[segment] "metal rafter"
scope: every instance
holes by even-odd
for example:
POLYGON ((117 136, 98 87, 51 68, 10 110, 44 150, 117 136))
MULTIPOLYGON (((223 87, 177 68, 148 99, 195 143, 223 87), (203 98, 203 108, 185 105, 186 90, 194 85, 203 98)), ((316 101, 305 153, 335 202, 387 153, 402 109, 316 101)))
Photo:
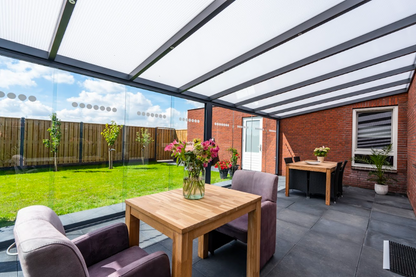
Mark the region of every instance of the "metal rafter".
MULTIPOLYGON (((277 102, 272 104, 263 106, 264 107, 255 108, 254 111, 264 110, 280 106, 309 98, 317 96, 336 91, 350 87, 359 85, 395 75, 410 71, 416 69, 415 64, 407 66, 385 72, 360 79, 339 85, 320 90, 295 97, 277 102)), ((274 111, 269 114, 275 114, 274 111)))
POLYGON ((369 1, 370 0, 355 0, 351 1, 345 1, 300 24, 253 49, 243 54, 220 66, 180 87, 179 90, 182 92, 186 91, 197 85, 206 81, 224 72, 264 53, 280 45, 325 23, 369 1))
POLYGON ((59 24, 58 24, 53 37, 50 48, 48 58, 53 61, 56 57, 59 47, 61 43, 70 19, 76 4, 76 0, 66 0, 65 5, 64 5, 59 18, 59 24))
POLYGON ((319 108, 313 109, 310 110, 279 117, 273 117, 276 119, 282 119, 311 113, 330 109, 343 106, 369 101, 381 98, 387 97, 404 93, 407 93, 407 89, 398 89, 400 90, 395 90, 390 92, 384 93, 378 95, 361 98, 358 99, 345 102, 331 105, 319 108))
POLYGON ((416 45, 414 45, 381 56, 350 66, 316 77, 282 88, 261 95, 262 98, 257 100, 252 100, 252 98, 235 103, 237 107, 260 100, 287 92, 296 89, 316 83, 335 77, 345 74, 368 67, 388 61, 394 59, 416 52, 416 45))
POLYGON ((171 51, 186 39, 194 33, 208 22, 232 3, 236 0, 217 0, 212 3, 197 16, 192 20, 172 37, 130 73, 130 81, 135 79, 149 68, 160 59, 171 51))
POLYGON ((409 79, 405 79, 385 84, 365 89, 352 92, 323 99, 303 104, 299 104, 288 108, 277 111, 273 111, 272 113, 269 113, 269 115, 280 114, 312 106, 324 103, 338 100, 363 94, 372 92, 388 88, 406 84, 409 84, 411 80, 408 78, 409 79))
MULTIPOLYGON (((345 42, 300 60, 293 63, 257 77, 220 92, 210 97, 212 99, 216 99, 230 94, 245 88, 278 76, 307 65, 329 57, 379 38, 400 30, 413 25, 416 24, 416 14, 405 18, 358 37, 345 42)), ((253 102, 263 98, 263 95, 258 97, 254 97, 246 101, 253 102)))

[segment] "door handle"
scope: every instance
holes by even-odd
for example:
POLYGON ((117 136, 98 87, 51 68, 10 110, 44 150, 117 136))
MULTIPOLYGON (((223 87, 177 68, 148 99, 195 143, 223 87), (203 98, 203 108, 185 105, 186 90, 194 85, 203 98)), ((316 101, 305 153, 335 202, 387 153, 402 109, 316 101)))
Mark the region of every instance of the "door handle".
POLYGON ((262 145, 260 143, 259 148, 259 150, 262 151, 262 145))

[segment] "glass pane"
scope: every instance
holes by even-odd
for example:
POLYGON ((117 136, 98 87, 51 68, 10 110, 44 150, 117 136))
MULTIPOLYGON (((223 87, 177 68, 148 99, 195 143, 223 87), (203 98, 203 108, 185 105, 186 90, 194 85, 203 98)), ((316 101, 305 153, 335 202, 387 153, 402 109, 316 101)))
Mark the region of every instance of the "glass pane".
POLYGON ((266 0, 259 2, 248 0, 240 0, 234 2, 206 24, 197 32, 183 42, 166 56, 144 73, 141 77, 173 86, 179 87, 221 65, 233 59, 314 16, 341 2, 340 0, 320 1, 315 2, 300 0, 284 1, 266 0), (276 18, 279 18, 279 22, 284 22, 284 24, 276 24, 276 18))
POLYGON ((391 144, 392 138, 392 111, 386 111, 384 112, 378 112, 368 113, 370 112, 362 113, 357 113, 357 148, 382 148, 391 144))
POLYGON ((245 125, 246 129, 246 133, 245 137, 246 141, 245 148, 245 152, 258 153, 260 152, 260 136, 259 131, 261 131, 260 124, 261 123, 257 120, 253 120, 251 121, 247 121, 245 125))
POLYGON ((119 2, 115 1, 91 0, 87 1, 78 1, 75 8, 58 53, 60 55, 108 68, 128 74, 153 53, 214 0, 202 0, 198 1, 188 0, 168 1, 136 1, 132 0, 119 2))
POLYGON ((11 0, 0 1, 0 38, 29 46, 43 50, 48 52, 62 8, 65 2, 64 0, 44 0, 40 1, 22 0, 17 1, 11 0))

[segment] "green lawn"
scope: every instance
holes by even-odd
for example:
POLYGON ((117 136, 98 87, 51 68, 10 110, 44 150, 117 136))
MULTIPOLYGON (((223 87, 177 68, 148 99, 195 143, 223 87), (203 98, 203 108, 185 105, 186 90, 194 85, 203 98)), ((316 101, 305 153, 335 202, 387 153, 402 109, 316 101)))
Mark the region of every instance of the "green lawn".
MULTIPOLYGON (((105 206, 122 202, 126 199, 182 187, 183 167, 161 163, 150 163, 143 165, 116 166, 111 170, 104 166, 94 166, 90 165, 69 167, 61 167, 58 172, 49 171, 49 169, 37 169, 35 173, 16 174, 10 172, 0 171, 0 227, 12 225, 19 209, 26 206, 38 204, 49 206, 59 215, 105 206)), ((221 182, 218 172, 212 172, 211 183, 221 182)))

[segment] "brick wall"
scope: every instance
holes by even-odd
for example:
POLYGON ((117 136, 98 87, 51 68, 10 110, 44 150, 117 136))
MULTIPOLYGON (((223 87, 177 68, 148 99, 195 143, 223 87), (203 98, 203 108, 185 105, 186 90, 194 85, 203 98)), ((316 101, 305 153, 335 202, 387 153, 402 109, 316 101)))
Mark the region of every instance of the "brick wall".
MULTIPOLYGON (((242 129, 236 126, 242 126, 244 117, 250 117, 251 115, 244 113, 218 107, 213 107, 213 115, 212 136, 220 147, 219 156, 220 160, 229 160, 231 156, 226 150, 231 147, 236 148, 241 155, 242 149, 242 129)), ((263 127, 262 158, 262 171, 274 174, 275 173, 276 141, 276 132, 270 132, 270 130, 276 130, 276 121, 274 120, 263 118, 263 127)), ((188 121, 188 140, 192 140, 194 138, 203 138, 204 130, 203 126, 204 118, 204 109, 195 109, 191 110, 188 110, 188 119, 200 120, 197 124, 188 121)), ((241 165, 241 160, 239 160, 239 164, 241 165)))
POLYGON ((407 161, 407 193, 416 215, 416 78, 414 77, 411 85, 409 89, 408 98, 408 136, 407 145, 408 149, 407 156, 408 160, 407 161))
MULTIPOLYGON (((281 120, 280 125, 280 137, 279 174, 285 175, 286 172, 283 158, 291 156, 300 156, 302 160, 309 159, 315 160, 317 158, 313 154, 313 148, 324 145, 330 147, 331 149, 326 159, 333 161, 338 161, 349 160, 344 173, 344 183, 348 185, 372 189, 374 188, 374 184, 367 181, 368 171, 352 169, 350 159, 352 155, 352 121, 353 109, 360 108, 391 106, 398 105, 398 115, 398 160, 397 164, 398 170, 394 177, 398 179, 398 183, 389 186, 389 191, 404 193, 406 192, 407 171, 406 167, 407 161, 407 93, 389 97, 331 109, 285 119, 281 120)), ((413 192, 413 197, 416 192, 416 183, 413 192)))

